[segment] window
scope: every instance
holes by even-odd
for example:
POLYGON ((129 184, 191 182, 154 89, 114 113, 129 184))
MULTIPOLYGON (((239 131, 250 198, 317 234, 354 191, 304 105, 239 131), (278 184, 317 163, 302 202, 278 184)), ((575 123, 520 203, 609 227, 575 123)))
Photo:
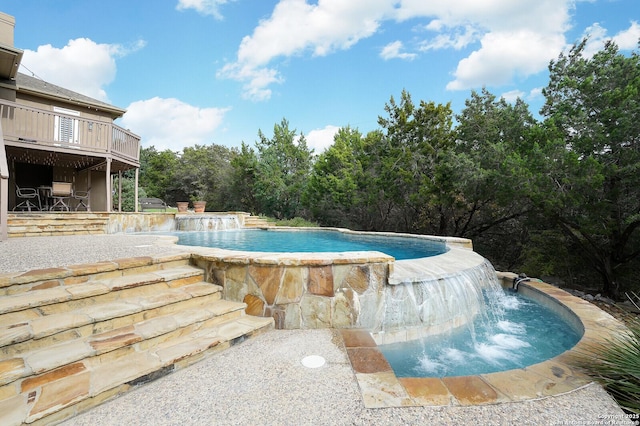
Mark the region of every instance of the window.
MULTIPOLYGON (((78 133, 79 120, 65 116, 56 115, 54 122, 55 129, 54 130, 54 140, 56 141, 79 144, 78 133)), ((80 117, 80 112, 58 107, 54 107, 53 110, 58 113, 80 117)))

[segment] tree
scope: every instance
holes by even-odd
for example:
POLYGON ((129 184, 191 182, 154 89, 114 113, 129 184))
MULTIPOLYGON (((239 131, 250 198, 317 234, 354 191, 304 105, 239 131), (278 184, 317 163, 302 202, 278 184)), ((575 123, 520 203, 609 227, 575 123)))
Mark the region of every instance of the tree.
POLYGON ((220 145, 212 144, 210 145, 199 145, 184 148, 179 160, 179 172, 176 177, 180 190, 192 201, 207 201, 207 210, 223 210, 227 208, 227 200, 228 188, 233 170, 231 163, 234 152, 228 148, 220 145))
POLYGON ((516 265, 528 233, 524 218, 532 209, 532 205, 525 196, 523 189, 531 179, 530 173, 537 173, 526 160, 533 146, 533 137, 536 133, 537 123, 530 113, 527 105, 520 98, 511 104, 483 89, 480 93, 473 91, 470 98, 465 102, 465 107, 457 117, 456 140, 455 150, 441 163, 441 169, 448 177, 439 180, 444 190, 450 217, 447 234, 471 238, 476 246, 498 266, 510 269, 516 265))
POLYGON ((254 150, 243 142, 239 153, 233 157, 231 161, 232 171, 230 182, 229 201, 232 209, 237 210, 254 213, 258 213, 260 209, 254 193, 254 189, 257 177, 258 158, 254 150))
MULTIPOLYGON (((122 200, 121 207, 123 212, 131 212, 135 211, 135 178, 129 177, 124 177, 121 181, 121 188, 122 200)), ((115 192, 114 191, 113 205, 116 209, 119 203, 118 199, 120 192, 115 188, 114 188, 115 192)), ((138 194, 139 198, 143 198, 147 197, 147 195, 144 188, 139 188, 138 194)))
POLYGON ((377 180, 373 182, 382 196, 386 198, 394 205, 390 206, 396 213, 396 219, 393 226, 389 230, 436 233, 441 234, 445 229, 446 216, 441 206, 443 192, 436 182, 437 170, 440 161, 453 146, 454 139, 452 129, 452 112, 449 104, 444 105, 421 101, 418 107, 413 103, 408 92, 403 91, 398 105, 392 96, 385 109, 389 117, 378 117, 378 123, 385 131, 384 143, 374 155, 378 162, 372 166, 378 167, 377 180))
POLYGON ((303 214, 301 198, 306 187, 313 160, 313 150, 308 148, 303 134, 296 136, 296 130, 290 130, 288 121, 284 118, 280 124, 274 125, 274 133, 272 139, 267 138, 260 130, 258 135, 260 140, 256 142, 258 157, 254 193, 262 213, 272 215, 278 219, 289 219, 303 214))
POLYGON ((172 204, 176 201, 181 201, 179 198, 184 195, 178 193, 176 172, 177 173, 179 157, 178 153, 168 150, 159 152, 152 146, 148 148, 142 148, 140 154, 140 164, 139 186, 144 189, 149 197, 156 197, 162 199, 167 203, 172 204))
POLYGON ((365 183, 363 164, 365 142, 361 133, 357 130, 346 127, 340 129, 334 137, 334 143, 325 151, 319 155, 313 166, 303 200, 311 214, 313 219, 326 226, 339 226, 357 229, 362 227, 362 221, 361 210, 363 202, 362 196, 365 183))
POLYGON ((624 281, 625 268, 640 256, 640 57, 636 51, 627 56, 620 53, 615 43, 609 42, 591 58, 585 56, 586 39, 550 63, 550 82, 543 92, 547 100, 541 111, 552 134, 547 137, 546 157, 547 179, 543 182, 545 195, 534 199, 547 216, 557 224, 567 238, 571 240, 602 278, 602 292, 617 298, 626 285, 624 281))

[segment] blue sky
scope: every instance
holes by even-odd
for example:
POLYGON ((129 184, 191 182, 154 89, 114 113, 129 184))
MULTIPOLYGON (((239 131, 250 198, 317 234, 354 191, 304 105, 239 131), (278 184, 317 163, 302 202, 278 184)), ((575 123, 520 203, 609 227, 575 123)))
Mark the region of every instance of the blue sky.
POLYGON ((208 0, 23 0, 4 3, 0 10, 16 18, 15 46, 25 51, 20 71, 128 110, 119 123, 142 137, 143 145, 178 151, 193 144, 254 145, 259 129, 270 138, 274 125, 286 117, 291 128, 303 133, 317 153, 330 144, 336 129, 349 125, 364 133, 376 129, 378 115, 384 115, 384 104, 406 89, 415 101, 451 102, 454 112, 459 112, 472 91, 484 88, 509 100, 522 97, 536 114, 544 101, 539 91, 547 84, 547 63, 588 33, 591 37, 589 51, 598 51, 605 39, 613 38, 624 51, 637 50, 640 33, 640 1, 634 0, 208 0))

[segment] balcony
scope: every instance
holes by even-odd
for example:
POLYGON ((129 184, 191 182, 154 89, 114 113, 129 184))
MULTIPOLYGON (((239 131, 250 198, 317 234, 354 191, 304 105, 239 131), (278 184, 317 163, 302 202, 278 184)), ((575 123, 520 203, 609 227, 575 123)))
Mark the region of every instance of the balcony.
POLYGON ((140 137, 114 124, 107 118, 98 118, 89 119, 74 115, 35 108, 0 99, 0 120, 5 146, 10 147, 23 148, 76 155, 110 159, 121 164, 116 168, 125 170, 131 168, 139 167, 140 137))

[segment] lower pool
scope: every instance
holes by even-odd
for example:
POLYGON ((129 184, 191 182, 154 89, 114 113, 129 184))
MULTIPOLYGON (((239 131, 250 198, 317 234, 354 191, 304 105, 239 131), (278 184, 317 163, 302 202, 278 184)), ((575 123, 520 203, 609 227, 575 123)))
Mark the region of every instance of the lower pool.
POLYGON ((317 230, 307 228, 303 230, 279 230, 241 229, 217 231, 191 232, 175 232, 170 235, 178 236, 178 244, 194 246, 211 247, 232 250, 260 252, 342 252, 365 251, 378 251, 394 257, 397 260, 415 259, 438 255, 447 252, 446 243, 433 238, 429 239, 416 236, 403 236, 384 234, 374 235, 370 234, 342 232, 338 230, 317 230))
POLYGON ((550 309, 525 296, 508 292, 498 292, 501 294, 486 295, 487 313, 480 315, 470 324, 442 334, 405 342, 380 345, 379 348, 391 365, 397 377, 444 377, 477 375, 526 367, 552 358, 573 347, 581 339, 581 334, 573 328, 557 314, 550 309))

